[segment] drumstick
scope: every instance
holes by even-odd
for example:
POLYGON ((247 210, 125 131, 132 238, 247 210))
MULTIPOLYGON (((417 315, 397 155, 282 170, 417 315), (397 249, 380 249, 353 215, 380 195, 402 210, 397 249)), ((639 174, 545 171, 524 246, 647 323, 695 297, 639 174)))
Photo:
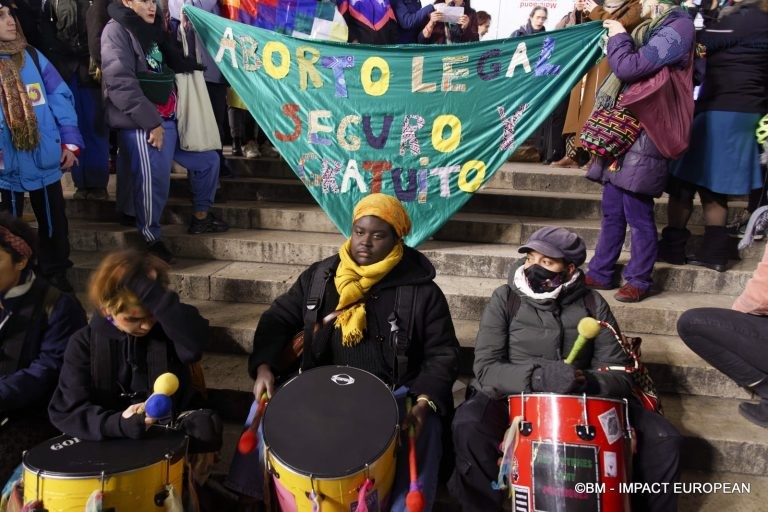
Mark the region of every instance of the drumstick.
POLYGON ((600 326, 598 321, 591 317, 584 317, 579 322, 577 326, 578 336, 568 356, 564 362, 568 364, 572 364, 587 341, 595 338, 599 334, 600 326))
POLYGON ((238 452, 244 455, 250 453, 258 444, 258 439, 256 433, 265 409, 266 404, 268 400, 266 392, 261 394, 257 411, 252 422, 242 434, 238 443, 238 452))
MULTIPOLYGON (((420 489, 418 481, 418 475, 416 455, 416 438, 414 425, 410 424, 408 429, 409 447, 410 488, 406 498, 406 505, 408 512, 422 512, 425 506, 425 502, 423 494, 420 489)), ((410 413, 411 407, 411 400, 408 396, 406 399, 406 408, 410 413)))

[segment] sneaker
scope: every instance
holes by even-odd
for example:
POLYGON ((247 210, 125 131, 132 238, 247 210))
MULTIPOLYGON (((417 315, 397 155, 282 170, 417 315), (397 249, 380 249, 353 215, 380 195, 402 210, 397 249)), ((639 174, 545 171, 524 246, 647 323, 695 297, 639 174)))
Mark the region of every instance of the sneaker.
POLYGON ((106 188, 92 188, 94 189, 89 189, 87 199, 103 200, 109 200, 109 195, 106 188))
POLYGON ((63 292, 67 293, 71 293, 74 291, 74 287, 72 285, 69 281, 66 275, 66 271, 60 271, 45 278, 49 284, 63 292))
POLYGON ((188 233, 191 234, 214 233, 225 232, 229 229, 229 225, 225 222, 215 217, 212 213, 208 212, 206 218, 202 219, 203 220, 198 219, 193 215, 188 229, 188 233))
POLYGON ((73 199, 83 200, 88 199, 88 190, 84 188, 78 188, 73 195, 73 199))
POLYGON ((264 142, 259 148, 261 155, 268 158, 278 158, 280 155, 278 151, 268 142, 264 142))
POLYGON ((626 282, 618 291, 614 296, 615 299, 621 302, 631 303, 634 302, 639 302, 650 295, 650 289, 642 290, 626 282))
POLYGON ((156 240, 151 242, 147 242, 147 252, 153 255, 158 257, 167 263, 171 264, 174 260, 174 257, 170 250, 166 246, 161 240, 156 240))
POLYGON ((615 287, 609 284, 607 285, 601 283, 594 279, 589 275, 585 275, 584 284, 586 287, 597 290, 611 290, 615 288, 615 287))
POLYGON ((244 156, 247 158, 260 158, 261 154, 255 141, 249 141, 243 148, 244 156))
POLYGON ((764 399, 755 405, 755 403, 743 402, 739 404, 739 413, 745 418, 751 422, 761 427, 768 428, 768 400, 764 399))

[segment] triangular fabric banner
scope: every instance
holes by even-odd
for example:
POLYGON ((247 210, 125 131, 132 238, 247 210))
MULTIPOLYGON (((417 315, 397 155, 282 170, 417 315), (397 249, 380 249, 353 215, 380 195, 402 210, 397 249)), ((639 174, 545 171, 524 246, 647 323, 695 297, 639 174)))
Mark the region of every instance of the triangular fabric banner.
POLYGON ((405 242, 414 247, 430 237, 489 179, 521 142, 525 141, 567 95, 575 83, 602 57, 601 40, 604 30, 599 22, 581 24, 562 30, 518 38, 456 45, 406 45, 376 46, 298 39, 226 19, 186 5, 183 10, 223 73, 282 156, 343 234, 349 237, 353 207, 364 195, 381 191, 402 200, 412 220, 413 228, 405 242))

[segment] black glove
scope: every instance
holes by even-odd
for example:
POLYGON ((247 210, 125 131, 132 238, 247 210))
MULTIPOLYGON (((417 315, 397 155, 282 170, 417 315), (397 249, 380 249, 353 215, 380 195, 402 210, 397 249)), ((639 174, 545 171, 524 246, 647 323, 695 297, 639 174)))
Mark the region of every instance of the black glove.
POLYGON ((539 366, 532 371, 531 380, 531 387, 534 392, 569 393, 575 391, 578 386, 577 377, 576 373, 577 369, 573 366, 560 361, 553 361, 543 360, 537 363, 539 366))
POLYGON ((208 409, 199 409, 182 413, 177 420, 180 429, 190 437, 189 453, 200 453, 217 451, 221 448, 223 440, 223 426, 220 418, 215 411, 208 409))

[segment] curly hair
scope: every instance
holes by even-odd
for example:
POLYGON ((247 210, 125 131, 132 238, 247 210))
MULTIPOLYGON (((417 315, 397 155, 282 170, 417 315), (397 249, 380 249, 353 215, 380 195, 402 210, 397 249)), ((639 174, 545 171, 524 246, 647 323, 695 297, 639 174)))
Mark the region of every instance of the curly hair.
MULTIPOLYGON (((22 220, 8 213, 4 212, 0 214, 0 227, 7 229, 14 235, 20 237, 30 247, 32 254, 28 261, 27 268, 35 265, 37 260, 38 240, 37 234, 35 230, 22 220)), ((0 248, 11 255, 12 261, 15 263, 21 262, 24 257, 18 250, 13 247, 11 243, 0 236, 0 248)))
POLYGON ((135 275, 141 273, 154 278, 164 287, 169 286, 168 265, 158 257, 131 249, 108 254, 91 274, 88 286, 88 296, 91 303, 98 311, 102 311, 109 315, 116 315, 132 307, 143 307, 139 297, 127 287, 126 283, 135 275))

